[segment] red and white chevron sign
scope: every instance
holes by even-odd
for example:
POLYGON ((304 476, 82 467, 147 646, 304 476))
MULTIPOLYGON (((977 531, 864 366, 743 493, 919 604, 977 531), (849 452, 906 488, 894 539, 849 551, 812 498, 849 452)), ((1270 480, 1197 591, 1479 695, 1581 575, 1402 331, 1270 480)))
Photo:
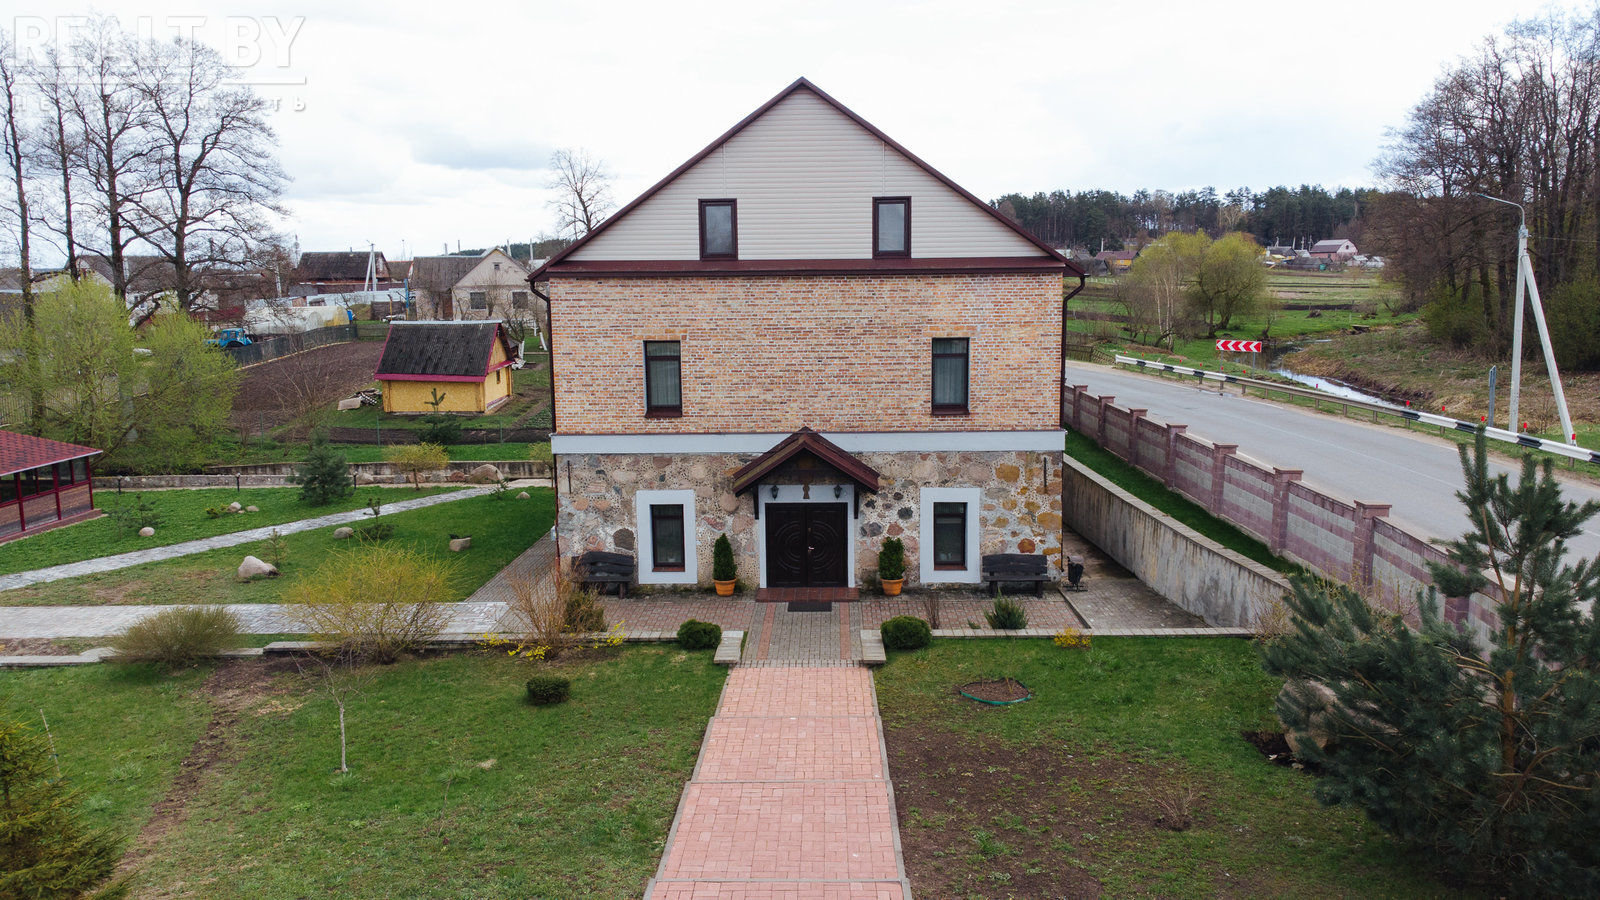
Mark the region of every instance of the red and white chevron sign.
POLYGON ((1218 351, 1233 352, 1260 352, 1262 348, 1262 341, 1217 340, 1217 347, 1218 351))

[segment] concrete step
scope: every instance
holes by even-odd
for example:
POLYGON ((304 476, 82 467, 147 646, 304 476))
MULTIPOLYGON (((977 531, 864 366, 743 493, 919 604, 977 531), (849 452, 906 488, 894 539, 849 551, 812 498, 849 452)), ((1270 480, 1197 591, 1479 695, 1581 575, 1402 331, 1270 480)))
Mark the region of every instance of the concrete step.
POLYGON ((872 667, 884 665, 887 661, 886 652, 882 639, 882 633, 877 629, 861 629, 860 635, 862 650, 862 656, 860 663, 865 666, 872 667))
POLYGON ((732 666, 738 664, 741 656, 745 632, 741 630, 723 630, 721 641, 715 653, 714 664, 732 666))

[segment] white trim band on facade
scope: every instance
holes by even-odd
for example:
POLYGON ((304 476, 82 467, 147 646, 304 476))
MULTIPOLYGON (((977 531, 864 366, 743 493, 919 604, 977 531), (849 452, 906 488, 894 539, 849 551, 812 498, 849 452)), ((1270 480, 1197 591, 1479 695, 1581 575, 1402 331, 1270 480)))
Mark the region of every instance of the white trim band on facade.
MULTIPOLYGON (((841 432, 825 432, 821 435, 848 452, 958 452, 1011 451, 1059 452, 1064 449, 1064 430, 1054 429, 1032 431, 841 432)), ((554 455, 593 454, 660 454, 665 455, 763 453, 788 436, 784 433, 719 433, 715 434, 685 434, 551 435, 551 448, 554 455)))

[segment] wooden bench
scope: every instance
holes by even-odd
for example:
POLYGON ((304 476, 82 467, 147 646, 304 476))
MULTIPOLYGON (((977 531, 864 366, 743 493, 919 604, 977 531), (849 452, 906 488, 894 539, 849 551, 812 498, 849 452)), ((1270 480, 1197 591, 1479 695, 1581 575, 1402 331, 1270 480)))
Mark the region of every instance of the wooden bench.
POLYGON ((636 565, 634 557, 630 555, 601 551, 589 551, 573 558, 573 579, 580 584, 600 584, 604 589, 616 585, 618 598, 625 598, 628 587, 634 581, 636 565))
POLYGON ((1000 584, 1031 582, 1034 595, 1041 595, 1044 583, 1049 580, 1047 557, 1037 554, 992 554, 983 556, 981 562, 981 581, 990 586, 991 596, 999 596, 1000 584))

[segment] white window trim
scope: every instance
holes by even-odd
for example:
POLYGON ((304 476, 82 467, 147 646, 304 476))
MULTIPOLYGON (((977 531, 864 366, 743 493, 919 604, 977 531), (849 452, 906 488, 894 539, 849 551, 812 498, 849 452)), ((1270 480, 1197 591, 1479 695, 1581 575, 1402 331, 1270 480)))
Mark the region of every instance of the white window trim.
MULTIPOLYGON (((857 587, 857 520, 855 514, 855 484, 844 484, 840 498, 833 497, 834 483, 810 485, 810 497, 804 496, 806 492, 803 485, 779 485, 777 498, 772 497, 771 485, 759 484, 755 490, 756 502, 763 507, 769 503, 846 503, 847 565, 847 587, 857 587)), ((765 545, 766 520, 764 514, 759 514, 756 530, 756 537, 759 574, 759 587, 768 588, 767 549, 765 545)))
POLYGON ((636 530, 638 551, 636 570, 638 584, 683 585, 698 584, 697 535, 694 490, 638 490, 635 495, 636 530), (653 570, 653 553, 653 534, 650 512, 651 505, 681 505, 684 509, 685 551, 685 563, 683 572, 659 572, 653 570))
POLYGON ((942 488, 926 487, 921 489, 919 503, 919 565, 922 584, 975 584, 981 582, 979 543, 979 518, 981 510, 982 489, 978 488, 942 488), (964 569, 934 569, 934 503, 963 503, 966 507, 966 557, 964 569))

